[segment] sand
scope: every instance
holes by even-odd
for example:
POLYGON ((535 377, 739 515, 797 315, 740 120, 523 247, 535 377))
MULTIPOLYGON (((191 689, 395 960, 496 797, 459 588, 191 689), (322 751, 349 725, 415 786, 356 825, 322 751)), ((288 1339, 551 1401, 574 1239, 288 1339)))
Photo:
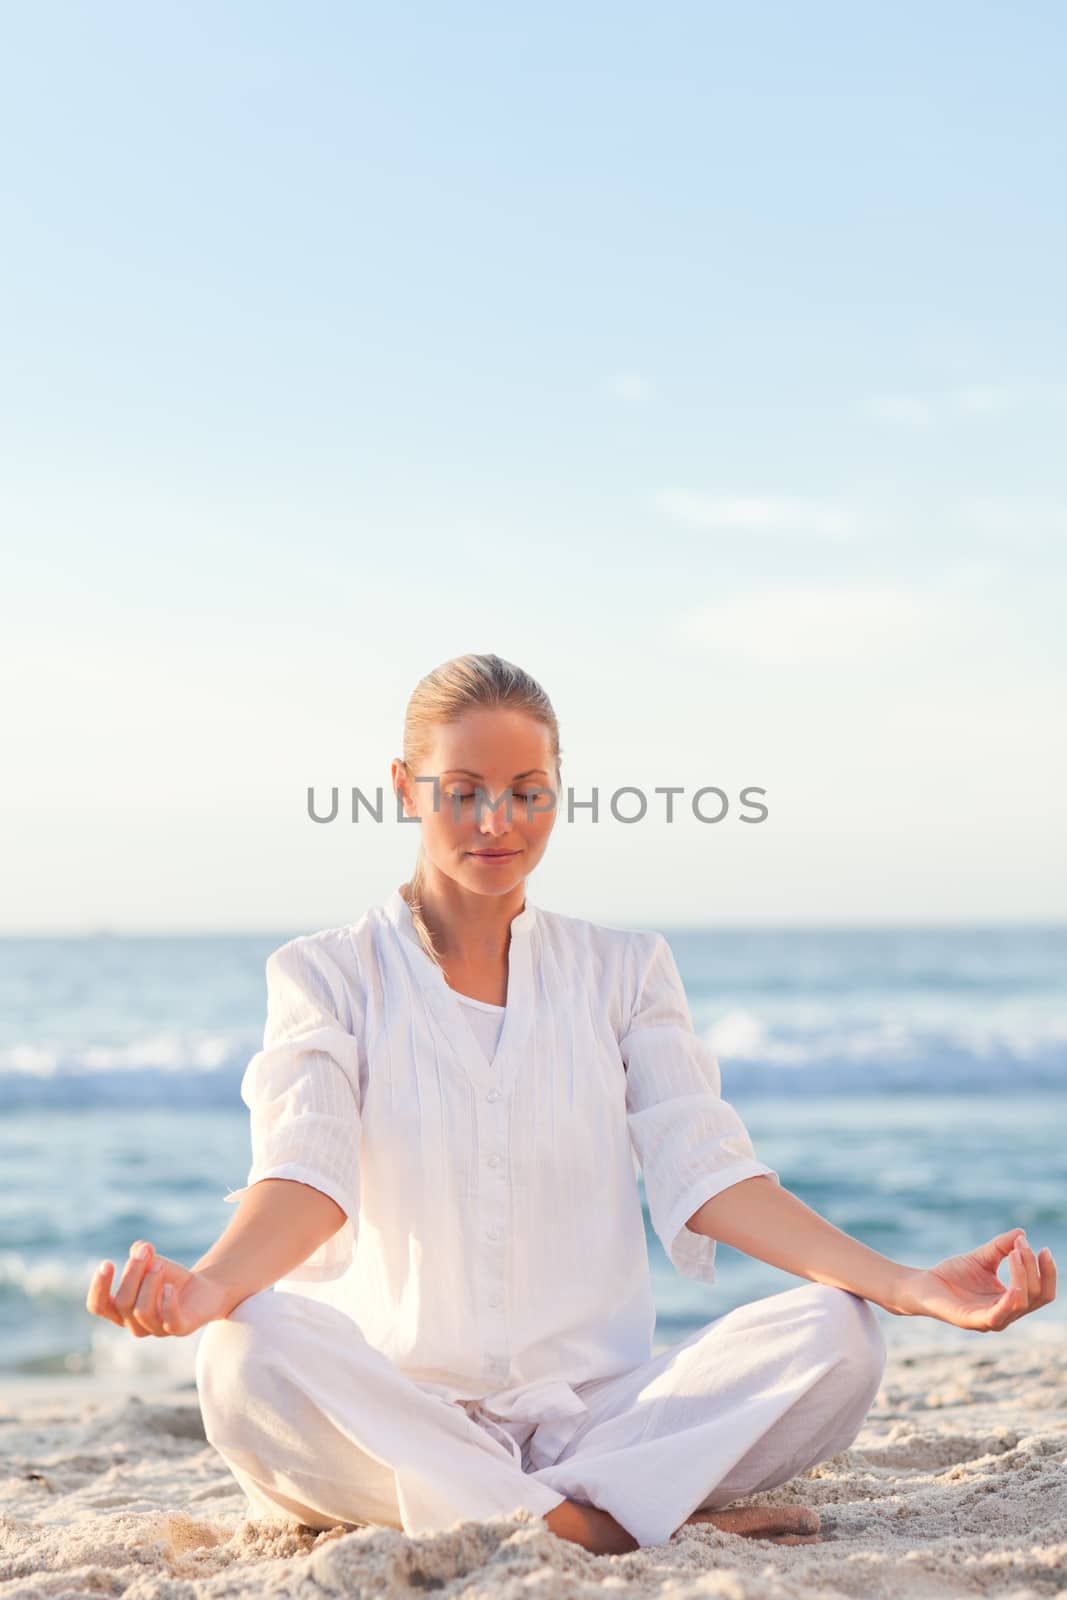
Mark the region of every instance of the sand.
POLYGON ((776 1547, 702 1526, 682 1529, 664 1546, 600 1558, 554 1536, 525 1510, 415 1538, 382 1527, 316 1532, 248 1516, 243 1495, 204 1436, 195 1387, 168 1374, 0 1381, 0 1594, 1 1598, 121 1596, 126 1600, 204 1600, 210 1596, 392 1596, 427 1592, 509 1600, 593 1594, 775 1600, 779 1597, 932 1597, 994 1595, 1020 1600, 1067 1591, 1067 1329, 1032 1319, 995 1335, 971 1335, 950 1344, 937 1335, 956 1332, 922 1320, 931 1337, 891 1342, 884 1382, 861 1433, 849 1449, 777 1489, 735 1504, 811 1504, 821 1513, 824 1538, 817 1546, 776 1547))

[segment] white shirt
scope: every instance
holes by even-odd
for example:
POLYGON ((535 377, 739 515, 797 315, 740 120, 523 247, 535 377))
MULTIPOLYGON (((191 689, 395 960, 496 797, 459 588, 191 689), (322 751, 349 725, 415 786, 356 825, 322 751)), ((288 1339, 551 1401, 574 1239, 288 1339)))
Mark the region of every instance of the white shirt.
POLYGON ((739 1114, 721 1098, 719 1064, 693 1027, 682 981, 664 935, 607 927, 526 904, 511 922, 506 1006, 493 1062, 475 1037, 459 997, 420 945, 408 905, 397 890, 353 924, 295 938, 267 957, 268 1012, 262 1049, 248 1063, 239 1092, 251 1112, 252 1160, 246 1187, 269 1177, 292 1178, 329 1194, 347 1214, 344 1225, 275 1288, 311 1295, 348 1311, 368 1340, 422 1387, 451 1400, 483 1400, 498 1418, 559 1419, 564 1430, 587 1408, 572 1386, 629 1370, 650 1357, 655 1316, 637 1172, 641 1167, 652 1225, 676 1268, 690 1279, 713 1283, 715 1243, 685 1228, 686 1219, 715 1193, 753 1175, 779 1176, 757 1158, 739 1114))

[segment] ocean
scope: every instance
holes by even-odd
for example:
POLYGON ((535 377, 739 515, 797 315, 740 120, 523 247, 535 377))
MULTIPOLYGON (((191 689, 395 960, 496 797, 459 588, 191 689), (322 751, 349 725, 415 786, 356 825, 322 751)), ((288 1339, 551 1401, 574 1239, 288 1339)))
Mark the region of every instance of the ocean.
MULTIPOLYGON (((803 1201, 871 1247, 910 1266, 926 1266, 1022 1225, 1034 1247, 1051 1246, 1062 1273, 1067 1255, 1067 927, 979 929, 663 930, 678 960, 696 1026, 720 1060, 723 1094, 743 1115, 758 1154, 803 1201)), ((247 1060, 260 1047, 265 1004, 264 961, 290 934, 0 938, 0 1373, 15 1374, 191 1373, 195 1339, 139 1339, 89 1314, 84 1303, 95 1266, 106 1256, 120 1267, 134 1238, 149 1238, 161 1254, 192 1264, 233 1218, 223 1195, 245 1183, 249 1163, 248 1113, 237 1092, 247 1060)), ((699 1285, 676 1274, 647 1223, 646 1228, 657 1311, 656 1349, 739 1305, 805 1282, 720 1244, 716 1284, 699 1285)), ((968 1333, 928 1319, 878 1315, 890 1338, 1013 1339, 1033 1325, 1067 1334, 1067 1293, 997 1336, 968 1333)))

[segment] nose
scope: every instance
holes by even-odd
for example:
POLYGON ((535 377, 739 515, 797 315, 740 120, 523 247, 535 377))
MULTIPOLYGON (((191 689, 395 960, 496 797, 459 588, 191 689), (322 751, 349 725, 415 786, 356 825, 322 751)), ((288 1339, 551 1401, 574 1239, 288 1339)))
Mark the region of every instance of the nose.
POLYGON ((494 839, 501 838, 511 832, 516 806, 514 796, 505 791, 501 791, 499 797, 495 792, 489 791, 489 798, 482 803, 480 825, 480 831, 494 839), (498 799, 498 804, 494 810, 490 803, 494 799, 498 799))

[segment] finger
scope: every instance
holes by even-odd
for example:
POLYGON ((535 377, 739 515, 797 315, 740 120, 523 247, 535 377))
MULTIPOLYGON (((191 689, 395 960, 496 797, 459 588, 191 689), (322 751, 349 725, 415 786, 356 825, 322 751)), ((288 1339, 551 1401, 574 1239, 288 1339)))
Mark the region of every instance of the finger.
POLYGON ((1040 1271, 1032 1248, 1024 1235, 1019 1242, 1019 1250, 1024 1270, 1028 1293, 1028 1305, 1032 1306, 1039 1298, 1041 1293, 1040 1271))
POLYGON ((131 1250, 123 1271, 121 1282, 114 1296, 115 1304, 123 1319, 128 1321, 139 1291, 152 1254, 151 1246, 143 1243, 136 1243, 131 1250))
POLYGON ((110 1261, 104 1261, 98 1267, 90 1285, 86 1300, 87 1311, 123 1326, 123 1320, 115 1305, 110 1293, 112 1275, 114 1268, 110 1261))
POLYGON ((1038 1260, 1041 1276, 1041 1287, 1040 1304, 1050 1304, 1056 1295, 1057 1275, 1055 1265, 1051 1250, 1046 1247, 1039 1252, 1038 1260))
POLYGON ((1010 1281, 1004 1288, 1000 1298, 988 1310, 983 1320, 987 1331, 1001 1331, 1020 1314, 1022 1295, 1019 1279, 1020 1267, 1017 1255, 1013 1250, 1008 1256, 1010 1281))
POLYGON ((151 1249, 146 1243, 138 1241, 131 1245, 114 1295, 115 1300, 120 1310, 127 1314, 136 1297, 143 1274, 151 1260, 151 1249))
POLYGON ((999 1264, 1012 1249, 1017 1239, 1026 1231, 1022 1228, 1013 1228, 996 1236, 976 1248, 971 1254, 980 1264, 996 1271, 999 1264))
POLYGON ((159 1309, 160 1320, 164 1330, 169 1336, 175 1336, 181 1334, 180 1320, 175 1307, 175 1291, 172 1283, 167 1283, 161 1291, 159 1309))
POLYGON ((1027 1308, 1029 1298, 1025 1268, 1023 1264, 1021 1251, 1017 1248, 1013 1248, 1008 1257, 1010 1282, 1008 1292, 1008 1299, 1005 1319, 1001 1326, 1006 1326, 1023 1314, 1027 1308))
POLYGON ((158 1307, 159 1293, 161 1286, 161 1275, 163 1263, 158 1257, 149 1265, 145 1273, 131 1314, 135 1320, 151 1334, 158 1336, 166 1336, 166 1331, 161 1324, 158 1307))

